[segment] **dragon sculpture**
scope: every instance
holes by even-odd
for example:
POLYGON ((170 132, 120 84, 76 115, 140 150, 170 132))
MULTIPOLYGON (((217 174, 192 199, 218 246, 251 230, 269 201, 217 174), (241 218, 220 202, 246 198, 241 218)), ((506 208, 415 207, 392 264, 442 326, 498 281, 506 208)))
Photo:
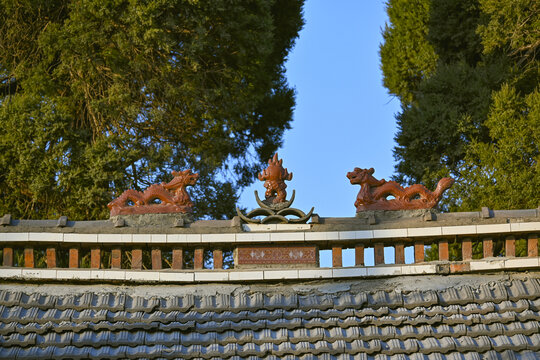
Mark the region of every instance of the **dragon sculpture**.
POLYGON ((200 176, 189 169, 177 172, 173 170, 172 175, 175 177, 168 183, 154 184, 150 186, 143 192, 131 189, 124 191, 119 197, 108 204, 111 216, 122 215, 157 213, 186 213, 192 211, 193 204, 186 190, 186 186, 194 186, 200 176))
POLYGON ((437 205, 441 198, 444 191, 451 187, 454 182, 453 178, 442 178, 438 183, 435 191, 431 192, 424 186, 420 184, 411 185, 410 187, 404 188, 395 181, 378 180, 373 176, 374 168, 367 169, 355 168, 353 172, 348 172, 347 176, 352 184, 359 184, 361 188, 354 204, 358 212, 368 210, 395 210, 418 209, 430 209, 437 205), (393 195, 394 199, 388 199, 386 198, 393 195))
POLYGON ((255 191, 255 198, 260 207, 251 211, 245 215, 240 210, 237 206, 237 215, 246 222, 251 223, 306 223, 312 215, 314 208, 307 214, 300 210, 291 207, 295 197, 295 191, 293 190, 290 200, 286 199, 287 194, 285 181, 292 179, 293 174, 288 172, 282 165, 283 160, 278 158, 277 152, 268 162, 268 167, 258 174, 258 179, 264 181, 264 186, 266 189, 265 196, 265 200, 261 201, 257 191, 255 191), (286 218, 292 215, 298 218, 286 218), (258 220, 257 216, 264 216, 258 220))

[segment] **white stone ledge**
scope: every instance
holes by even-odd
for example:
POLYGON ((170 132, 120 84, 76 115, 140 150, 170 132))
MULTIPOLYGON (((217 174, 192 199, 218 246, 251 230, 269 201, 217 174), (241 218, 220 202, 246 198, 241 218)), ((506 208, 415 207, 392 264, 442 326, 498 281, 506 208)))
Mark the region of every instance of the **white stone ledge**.
MULTIPOLYGON (((91 278, 91 270, 89 269, 58 269, 57 272, 57 280, 64 280, 80 279, 82 280, 91 278)), ((125 273, 124 276, 125 278, 125 273)))
POLYGON ((509 269, 512 268, 529 268, 540 267, 540 258, 536 257, 537 258, 532 258, 524 257, 522 258, 514 258, 506 259, 504 264, 505 268, 509 269))
POLYGON ((505 263, 504 259, 490 258, 492 259, 486 259, 476 260, 470 261, 470 270, 473 271, 494 270, 498 270, 506 268, 505 267, 505 263))
POLYGON ((42 242, 40 241, 49 242, 63 242, 63 233, 45 233, 47 232, 37 233, 32 232, 28 233, 28 241, 35 241, 42 242))
POLYGON ((296 231, 309 230, 312 225, 310 224, 243 224, 242 227, 243 231, 248 232, 254 232, 283 231, 296 231))
POLYGON ((402 266, 402 275, 411 275, 432 274, 436 274, 437 272, 437 265, 428 263, 426 264, 422 264, 406 265, 402 266))
MULTIPOLYGON (((64 242, 85 243, 97 243, 99 238, 102 237, 106 237, 111 234, 81 234, 69 233, 65 233, 63 238, 64 242)), ((127 238, 125 241, 130 243, 131 241, 131 235, 129 235, 129 242, 127 238)))
POLYGON ((261 225, 243 224, 245 232, 239 233, 187 234, 81 234, 74 233, 28 232, 13 233, 9 232, 0 232, 0 247, 2 242, 45 242, 123 244, 198 244, 227 243, 231 244, 240 243, 276 242, 282 243, 289 242, 337 242, 361 240, 376 240, 450 237, 471 235, 476 236, 499 234, 523 233, 540 231, 540 222, 529 222, 527 223, 487 224, 479 225, 405 228, 346 231, 336 231, 318 232, 304 231, 311 229, 311 224, 277 224, 261 225))
POLYGON ((320 268, 316 269, 299 269, 298 272, 298 278, 301 279, 319 279, 324 278, 322 279, 332 278, 333 274, 332 269, 328 268, 320 268))
POLYGON ((264 278, 264 271, 232 271, 230 272, 229 273, 229 280, 232 281, 237 281, 256 280, 263 280, 264 278))
MULTIPOLYGON (((108 243, 133 243, 133 234, 97 234, 97 241, 91 241, 89 242, 108 243)), ((77 234, 65 234, 71 236, 71 242, 77 241, 77 234)), ((89 237, 87 238, 91 239, 93 234, 81 234, 84 238, 89 237)), ((64 241, 66 241, 66 237, 64 237, 64 241)))
POLYGON ((298 270, 290 270, 284 269, 282 270, 265 270, 264 273, 264 279, 267 280, 277 280, 277 279, 281 280, 298 279, 298 270))
POLYGON ((9 241, 10 242, 20 242, 18 241, 26 242, 28 241, 28 237, 29 233, 25 232, 27 233, 0 233, 0 241, 5 242, 9 241))
MULTIPOLYGON (((411 264, 397 264, 361 267, 323 268, 289 269, 257 269, 235 270, 157 270, 86 269, 72 269, 10 268, 0 267, 0 278, 16 280, 48 280, 55 281, 78 280, 93 282, 122 281, 133 282, 189 283, 200 282, 241 282, 245 281, 331 279, 350 278, 369 278, 435 274, 439 273, 438 268, 441 263, 433 263, 411 264)), ((471 273, 482 271, 497 271, 527 269, 540 269, 540 257, 524 258, 495 258, 469 261, 471 273)))
POLYGON ((208 270, 206 271, 196 271, 194 274, 194 280, 197 282, 218 282, 229 281, 229 276, 228 272, 224 271, 218 271, 208 270))
POLYGON ((355 268, 351 267, 352 268, 333 268, 332 271, 332 276, 333 278, 354 277, 362 277, 367 276, 367 269, 364 267, 359 267, 355 268))

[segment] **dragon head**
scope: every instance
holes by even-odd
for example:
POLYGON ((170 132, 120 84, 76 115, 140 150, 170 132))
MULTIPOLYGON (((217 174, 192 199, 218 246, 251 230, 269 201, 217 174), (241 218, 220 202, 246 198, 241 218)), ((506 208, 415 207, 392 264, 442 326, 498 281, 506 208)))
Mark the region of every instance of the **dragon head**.
POLYGON ((163 186, 167 189, 175 189, 184 186, 194 186, 199 177, 199 174, 193 173, 191 169, 189 169, 182 171, 172 171, 172 175, 175 177, 169 182, 163 186))
POLYGON ((352 172, 348 172, 347 174, 347 178, 349 178, 351 184, 360 184, 365 183, 367 182, 369 178, 374 172, 374 168, 367 169, 363 169, 356 167, 352 172))

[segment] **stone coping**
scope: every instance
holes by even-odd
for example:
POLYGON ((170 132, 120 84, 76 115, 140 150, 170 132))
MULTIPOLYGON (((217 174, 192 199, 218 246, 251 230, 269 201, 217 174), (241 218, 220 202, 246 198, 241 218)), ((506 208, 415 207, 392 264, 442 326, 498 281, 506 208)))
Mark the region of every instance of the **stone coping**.
POLYGON ((533 271, 540 271, 540 257, 528 258, 494 258, 457 262, 435 262, 415 264, 400 264, 357 267, 293 269, 215 270, 163 270, 99 269, 70 269, 6 268, 0 268, 0 278, 5 280, 40 281, 74 281, 105 282, 166 283, 233 282, 306 280, 354 278, 367 278, 390 277, 417 275, 488 272, 520 271, 524 270, 533 271))
POLYGON ((447 227, 454 226, 485 225, 525 223, 540 221, 540 209, 508 210, 492 210, 485 208, 479 212, 468 212, 438 213, 431 210, 377 211, 368 211, 360 213, 353 217, 322 217, 318 215, 314 215, 310 224, 243 224, 238 216, 230 220, 204 220, 192 221, 187 217, 180 214, 154 214, 140 215, 135 218, 129 217, 114 217, 108 220, 82 221, 72 221, 63 215, 59 219, 43 220, 28 220, 14 219, 9 215, 0 216, 0 233, 14 232, 89 233, 113 233, 124 234, 137 233, 200 234, 254 232, 291 232, 295 231, 320 232, 400 229, 409 228, 447 227))
POLYGON ((154 234, 126 233, 119 234, 111 233, 86 233, 48 232, 0 232, 0 242, 10 243, 21 242, 85 243, 92 244, 98 243, 137 244, 207 244, 268 243, 297 243, 301 242, 318 243, 360 241, 371 241, 395 239, 435 238, 461 236, 475 236, 495 234, 532 233, 540 231, 540 222, 523 222, 517 223, 473 225, 403 228, 366 230, 350 231, 299 231, 283 232, 270 230, 266 231, 253 231, 253 225, 245 225, 245 232, 233 233, 181 234, 152 233, 154 234))

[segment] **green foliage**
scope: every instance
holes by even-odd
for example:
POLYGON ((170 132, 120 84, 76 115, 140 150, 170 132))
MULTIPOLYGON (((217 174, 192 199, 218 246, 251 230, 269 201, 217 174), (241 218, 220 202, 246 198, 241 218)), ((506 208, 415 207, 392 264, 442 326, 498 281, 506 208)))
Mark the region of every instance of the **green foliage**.
POLYGON ((200 174, 200 183, 193 191, 197 216, 225 217, 233 215, 238 190, 251 182, 262 164, 280 145, 283 131, 289 128, 294 104, 294 92, 285 81, 283 63, 302 25, 301 10, 302 0, 211 1, 161 0, 146 1, 94 0, 81 2, 64 0, 36 1, 0 0, 0 126, 4 132, 0 140, 0 212, 11 213, 14 217, 39 218, 67 215, 73 219, 93 219, 107 217, 106 203, 127 188, 142 189, 152 183, 169 180, 171 170, 191 168, 200 174))
POLYGON ((515 88, 505 84, 501 90, 493 94, 493 104, 485 124, 489 130, 491 138, 497 140, 492 142, 485 142, 473 141, 468 148, 467 155, 461 170, 463 180, 458 186, 457 191, 462 194, 461 208, 473 210, 483 206, 512 209, 525 208, 534 208, 538 206, 540 182, 540 89, 523 97, 518 94, 515 88))
POLYGON ((408 104, 413 100, 416 89, 421 80, 431 74, 435 69, 437 58, 433 46, 427 41, 430 4, 429 0, 410 1, 404 0, 389 0, 387 4, 387 11, 390 22, 383 31, 384 44, 380 46, 381 66, 384 75, 383 82, 390 92, 399 97, 403 104, 408 104))
POLYGON ((537 109, 540 74, 540 65, 537 54, 540 43, 540 7, 535 0, 425 0, 413 4, 397 1, 388 1, 388 12, 391 23, 385 30, 385 42, 381 47, 381 59, 386 85, 391 93, 401 96, 402 110, 397 116, 398 128, 395 150, 397 181, 412 183, 421 182, 432 188, 442 176, 453 176, 457 181, 443 201, 443 208, 451 210, 477 210, 482 206, 508 209, 538 207, 540 196, 533 190, 538 188, 538 141, 540 114, 537 109), (419 69, 424 65, 431 70, 416 78, 408 77, 402 69, 419 69), (404 58, 418 60, 420 64, 405 64, 404 58), (417 27, 423 31, 412 32, 415 16, 417 27), (433 51, 433 56, 425 56, 428 45, 433 51), (407 34, 395 42, 395 34, 407 34), (419 14, 417 7, 427 10, 419 14))
POLYGON ((483 125, 483 120, 488 112, 491 89, 497 87, 501 79, 498 71, 503 67, 497 64, 478 70, 463 62, 458 62, 452 64, 439 66, 438 71, 420 84, 417 93, 416 105, 404 106, 401 113, 397 115, 398 133, 395 138, 398 144, 394 150, 395 158, 406 160, 399 162, 396 167, 400 182, 422 182, 433 188, 440 177, 451 175, 457 177, 458 169, 465 154, 465 144, 473 138, 488 139, 487 131, 483 125))
POLYGON ((491 53, 497 50, 509 51, 510 55, 520 57, 520 62, 523 61, 529 62, 532 66, 537 60, 538 51, 540 44, 540 5, 537 1, 531 0, 503 1, 505 0, 482 0, 480 3, 483 11, 487 16, 487 21, 478 28, 478 33, 481 34, 485 53, 491 53))

